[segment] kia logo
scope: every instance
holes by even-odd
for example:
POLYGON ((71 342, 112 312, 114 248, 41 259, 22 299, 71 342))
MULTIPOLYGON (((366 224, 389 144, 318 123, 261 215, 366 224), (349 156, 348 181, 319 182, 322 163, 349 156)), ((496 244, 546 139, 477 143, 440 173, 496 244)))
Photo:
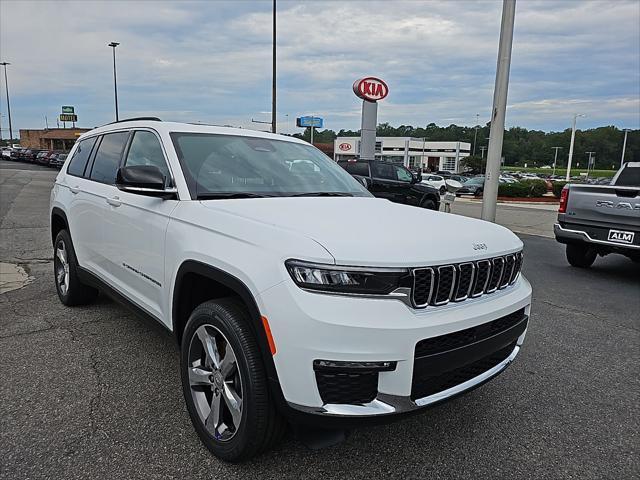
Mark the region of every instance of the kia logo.
POLYGON ((365 77, 354 82, 353 87, 353 91, 358 97, 368 101, 375 102, 384 99, 388 94, 388 87, 383 80, 373 77, 365 77))
POLYGON ((342 151, 348 151, 352 149, 351 144, 347 143, 342 143, 339 145, 339 149, 342 151))

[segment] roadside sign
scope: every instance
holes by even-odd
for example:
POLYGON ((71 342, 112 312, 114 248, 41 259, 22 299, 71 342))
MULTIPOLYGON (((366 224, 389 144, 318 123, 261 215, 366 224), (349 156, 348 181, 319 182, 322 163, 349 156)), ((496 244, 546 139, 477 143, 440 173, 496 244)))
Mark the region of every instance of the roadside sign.
POLYGON ((75 114, 75 111, 74 106, 62 106, 61 114, 75 114))
POLYGON ((323 128, 323 118, 314 116, 304 116, 296 118, 296 125, 299 127, 308 127, 323 128))
POLYGON ((353 87, 354 92, 358 97, 371 102, 375 102, 383 99, 387 96, 389 92, 387 84, 381 79, 374 77, 365 77, 354 82, 353 87))
POLYGON ((77 122, 77 115, 73 114, 60 114, 59 119, 62 122, 77 122))

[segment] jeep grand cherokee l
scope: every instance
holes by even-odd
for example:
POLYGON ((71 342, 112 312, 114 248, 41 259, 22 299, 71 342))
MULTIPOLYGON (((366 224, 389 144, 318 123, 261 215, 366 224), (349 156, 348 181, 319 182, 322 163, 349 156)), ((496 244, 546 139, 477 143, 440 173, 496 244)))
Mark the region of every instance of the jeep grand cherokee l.
POLYGON ((81 135, 52 188, 50 213, 56 291, 63 304, 71 306, 92 302, 99 290, 123 301, 173 332, 180 347, 181 379, 186 406, 198 436, 215 455, 230 462, 244 460, 268 448, 280 439, 288 423, 344 429, 362 423, 391 420, 470 390, 502 372, 515 358, 523 343, 530 313, 531 287, 520 273, 523 243, 509 230, 491 223, 375 199, 359 182, 313 146, 294 138, 240 129, 163 122, 151 118, 112 123, 81 135))

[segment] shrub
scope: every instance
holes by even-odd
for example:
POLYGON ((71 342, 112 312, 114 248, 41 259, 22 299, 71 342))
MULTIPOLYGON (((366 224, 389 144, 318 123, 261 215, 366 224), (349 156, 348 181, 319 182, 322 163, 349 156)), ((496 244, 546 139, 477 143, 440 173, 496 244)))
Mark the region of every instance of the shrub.
POLYGON ((563 188, 568 182, 553 182, 552 190, 555 197, 558 198, 560 197, 560 194, 563 188))
POLYGON ((498 193, 500 196, 525 198, 540 197, 546 193, 547 189, 546 183, 542 180, 524 180, 514 183, 509 183, 499 184, 498 193))

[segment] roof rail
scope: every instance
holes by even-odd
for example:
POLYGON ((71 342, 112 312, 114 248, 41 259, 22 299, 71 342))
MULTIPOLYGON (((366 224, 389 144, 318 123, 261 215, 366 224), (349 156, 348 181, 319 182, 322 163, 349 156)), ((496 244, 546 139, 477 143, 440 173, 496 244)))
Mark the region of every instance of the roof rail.
POLYGON ((156 117, 132 117, 134 118, 129 118, 118 120, 104 125, 109 125, 113 124, 126 122, 133 121, 162 121, 160 118, 156 117))

